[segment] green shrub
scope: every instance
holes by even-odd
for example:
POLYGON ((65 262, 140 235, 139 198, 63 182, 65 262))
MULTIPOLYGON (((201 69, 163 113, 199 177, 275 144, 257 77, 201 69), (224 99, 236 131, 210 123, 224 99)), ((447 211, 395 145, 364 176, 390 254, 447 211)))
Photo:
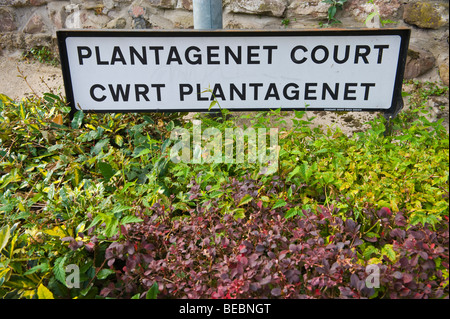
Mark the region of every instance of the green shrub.
MULTIPOLYGON (((229 224, 251 222, 257 211, 274 212, 288 223, 299 223, 312 214, 321 220, 322 211, 328 211, 344 223, 349 219, 358 225, 357 239, 361 241, 352 253, 355 258, 350 268, 354 270, 373 263, 385 265, 384 274, 392 281, 403 281, 392 288, 387 280, 373 297, 448 296, 448 250, 440 251, 416 243, 430 244, 434 233, 441 237, 434 247, 441 246, 448 238, 449 139, 441 120, 434 122, 427 120, 424 100, 430 96, 446 94, 449 90, 429 84, 411 96, 413 107, 388 123, 381 115, 370 122, 366 131, 347 136, 339 130, 312 128, 308 112, 293 111, 292 126, 286 122, 285 113, 278 110, 237 117, 223 108, 220 116, 199 116, 203 129, 214 127, 223 135, 227 128, 236 128, 239 121, 256 129, 277 127, 279 151, 275 169, 264 174, 259 162, 227 163, 223 160, 216 163, 175 162, 171 160, 171 149, 177 141, 171 138, 171 133, 178 128, 192 133, 194 123, 182 121, 181 114, 94 114, 77 112, 71 121, 65 99, 52 93, 16 102, 0 94, 0 297, 5 298, 103 298, 99 293, 111 285, 120 291, 122 283, 120 269, 108 263, 105 253, 107 248, 132 239, 126 233, 130 227, 138 229, 157 211, 167 223, 161 227, 169 227, 175 222, 186 225, 200 217, 199 212, 215 214, 214 221, 226 219, 229 224), (436 254, 434 269, 425 261, 409 268, 401 263, 425 252, 429 256, 436 254), (66 270, 68 265, 78 265, 80 286, 68 288, 66 280, 70 275, 66 270), (440 285, 432 294, 411 285, 406 270, 418 277, 417 285, 440 285), (397 222, 396 216, 404 218, 404 225, 399 228, 408 236, 390 235, 397 222), (427 278, 420 277, 421 267, 427 268, 427 278), (378 214, 389 212, 388 218, 378 214)), ((362 296, 358 288, 364 274, 352 271, 345 280, 353 278, 347 286, 337 287, 326 296, 362 296)), ((317 250, 336 235, 337 229, 319 227, 317 250)), ((273 287, 263 293, 273 297, 288 296, 283 287, 273 287)), ((300 285, 290 296, 312 293, 300 285)), ((147 288, 152 288, 151 297, 157 295, 153 280, 147 288)), ((140 294, 148 291, 139 286, 135 291, 140 294)), ((320 270, 314 269, 311 274, 319 278, 320 270)), ((191 148, 189 155, 193 156, 196 150, 191 148)), ((203 139, 202 146, 212 141, 203 139)), ((269 223, 264 227, 273 232, 269 223)), ((246 139, 245 150, 251 142, 246 139)), ((222 296, 218 290, 213 296, 222 296)))

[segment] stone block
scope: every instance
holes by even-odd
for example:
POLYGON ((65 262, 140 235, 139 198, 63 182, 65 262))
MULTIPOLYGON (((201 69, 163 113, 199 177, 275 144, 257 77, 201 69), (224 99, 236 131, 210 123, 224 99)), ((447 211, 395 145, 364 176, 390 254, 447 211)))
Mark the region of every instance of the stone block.
POLYGON ((192 12, 184 10, 165 10, 163 17, 167 20, 166 22, 160 19, 156 19, 156 17, 161 16, 157 14, 150 16, 150 21, 154 27, 159 26, 165 29, 189 29, 194 27, 193 16, 192 12))
POLYGON ((115 6, 115 1, 113 0, 103 0, 103 3, 104 7, 108 9, 109 10, 113 9, 115 6))
POLYGON ((32 6, 39 6, 47 4, 49 2, 46 0, 28 0, 28 3, 32 6))
POLYGON ((102 14, 98 14, 94 11, 90 10, 82 10, 80 16, 82 27, 82 28, 91 29, 101 29, 105 27, 110 20, 111 19, 107 16, 102 14))
POLYGON ((127 28, 127 21, 124 17, 120 17, 115 19, 114 19, 109 22, 106 26, 107 29, 123 29, 127 28))
POLYGON ((344 9, 351 11, 357 9, 359 9, 360 12, 371 13, 373 12, 373 8, 376 7, 382 17, 391 17, 397 14, 399 9, 404 1, 400 0, 374 0, 370 4, 368 1, 354 0, 348 0, 344 5, 344 9))
POLYGON ((260 16, 254 15, 234 14, 230 14, 226 10, 223 19, 223 25, 225 29, 232 29, 236 30, 243 29, 252 29, 263 30, 261 29, 273 30, 280 29, 282 25, 281 26, 280 18, 276 17, 260 16))
POLYGON ((64 24, 66 28, 71 29, 78 29, 82 28, 81 17, 81 11, 78 4, 70 4, 66 6, 65 7, 65 12, 68 14, 65 20, 64 24))
POLYGON ((446 9, 443 4, 432 3, 424 1, 420 1, 415 3, 408 3, 404 8, 403 18, 406 23, 425 29, 438 29, 443 26, 448 24, 448 4, 446 9))
POLYGON ((149 22, 148 17, 151 12, 151 7, 146 7, 142 5, 147 4, 149 3, 141 1, 140 1, 136 1, 129 7, 128 12, 129 16, 132 18, 131 23, 131 27, 134 29, 148 29, 152 27, 151 23, 149 22))
POLYGON ((403 0, 374 0, 372 4, 367 1, 357 0, 348 0, 344 5, 344 10, 343 15, 348 13, 356 19, 357 21, 364 22, 368 16, 376 10, 380 14, 380 19, 385 20, 389 19, 392 20, 398 20, 399 16, 400 9, 403 4, 403 0))
POLYGON ((325 3, 321 0, 311 0, 307 1, 301 0, 295 0, 291 2, 288 8, 288 15, 290 16, 311 18, 318 19, 326 19, 329 6, 330 5, 325 3))
POLYGON ((47 8, 49 18, 53 25, 56 29, 60 29, 64 27, 65 20, 67 16, 65 8, 69 3, 68 1, 59 1, 55 2, 56 1, 48 3, 47 8))
POLYGON ((87 1, 82 1, 80 5, 81 10, 82 9, 91 10, 95 10, 95 9, 104 7, 104 6, 103 2, 101 2, 93 0, 89 0, 87 1))
POLYGON ((166 9, 173 9, 176 7, 177 3, 177 1, 175 0, 148 0, 149 4, 156 7, 166 9))
POLYGON ((22 32, 30 34, 43 33, 45 30, 45 25, 42 16, 38 13, 34 13, 29 19, 25 25, 22 32))
POLYGON ((146 8, 142 6, 138 5, 134 5, 130 7, 129 11, 128 11, 130 16, 134 19, 142 17, 146 14, 146 8))
POLYGON ((151 24, 149 21, 142 17, 138 17, 134 19, 133 18, 132 24, 132 28, 137 29, 147 29, 151 28, 152 25, 151 24))
POLYGON ((287 1, 283 0, 231 0, 229 3, 229 8, 232 13, 240 13, 260 15, 265 15, 277 17, 283 17, 284 13, 287 8, 287 1))
POLYGON ((436 60, 432 53, 428 51, 418 48, 414 46, 410 46, 408 50, 404 76, 405 79, 412 79, 417 77, 427 72, 432 69, 435 65, 436 60))
POLYGON ((439 75, 444 85, 449 86, 449 58, 447 57, 439 66, 439 75))
POLYGON ((39 6, 47 4, 49 2, 46 0, 0 0, 0 5, 17 7, 30 6, 39 6))
POLYGON ((193 10, 193 0, 178 0, 177 8, 178 8, 191 11, 193 10))
POLYGON ((7 32, 16 30, 17 28, 14 15, 12 11, 6 8, 0 8, 0 32, 7 32))

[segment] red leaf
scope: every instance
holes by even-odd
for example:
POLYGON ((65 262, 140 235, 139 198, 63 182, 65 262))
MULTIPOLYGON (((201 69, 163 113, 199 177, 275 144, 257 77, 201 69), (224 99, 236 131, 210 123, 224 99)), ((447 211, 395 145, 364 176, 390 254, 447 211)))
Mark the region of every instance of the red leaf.
POLYGON ((411 274, 405 273, 403 275, 403 283, 406 284, 412 281, 413 277, 411 274))

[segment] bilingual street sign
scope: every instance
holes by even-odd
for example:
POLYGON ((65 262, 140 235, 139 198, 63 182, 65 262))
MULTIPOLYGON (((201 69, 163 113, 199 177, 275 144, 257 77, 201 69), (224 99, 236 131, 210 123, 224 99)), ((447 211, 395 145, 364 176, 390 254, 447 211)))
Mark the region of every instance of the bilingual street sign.
POLYGON ((218 30, 211 31, 195 30, 162 31, 145 30, 120 31, 104 30, 61 30, 57 32, 63 76, 67 99, 72 108, 72 114, 78 110, 90 112, 207 112, 213 100, 217 99, 221 107, 233 111, 251 111, 272 109, 293 110, 356 111, 376 111, 395 114, 402 108, 401 91, 410 33, 408 28, 393 29, 336 29, 257 31, 218 30))

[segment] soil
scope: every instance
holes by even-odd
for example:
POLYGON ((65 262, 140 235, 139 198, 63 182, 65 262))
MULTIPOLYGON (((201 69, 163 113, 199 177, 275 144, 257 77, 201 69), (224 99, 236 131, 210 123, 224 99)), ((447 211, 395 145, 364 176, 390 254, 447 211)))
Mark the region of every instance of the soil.
POLYGON ((25 97, 35 94, 42 96, 43 93, 47 92, 56 94, 63 93, 64 95, 64 88, 61 69, 48 64, 44 64, 37 61, 23 59, 19 53, 8 56, 0 56, 0 68, 2 76, 0 78, 0 93, 6 95, 14 100, 20 100, 25 97))

